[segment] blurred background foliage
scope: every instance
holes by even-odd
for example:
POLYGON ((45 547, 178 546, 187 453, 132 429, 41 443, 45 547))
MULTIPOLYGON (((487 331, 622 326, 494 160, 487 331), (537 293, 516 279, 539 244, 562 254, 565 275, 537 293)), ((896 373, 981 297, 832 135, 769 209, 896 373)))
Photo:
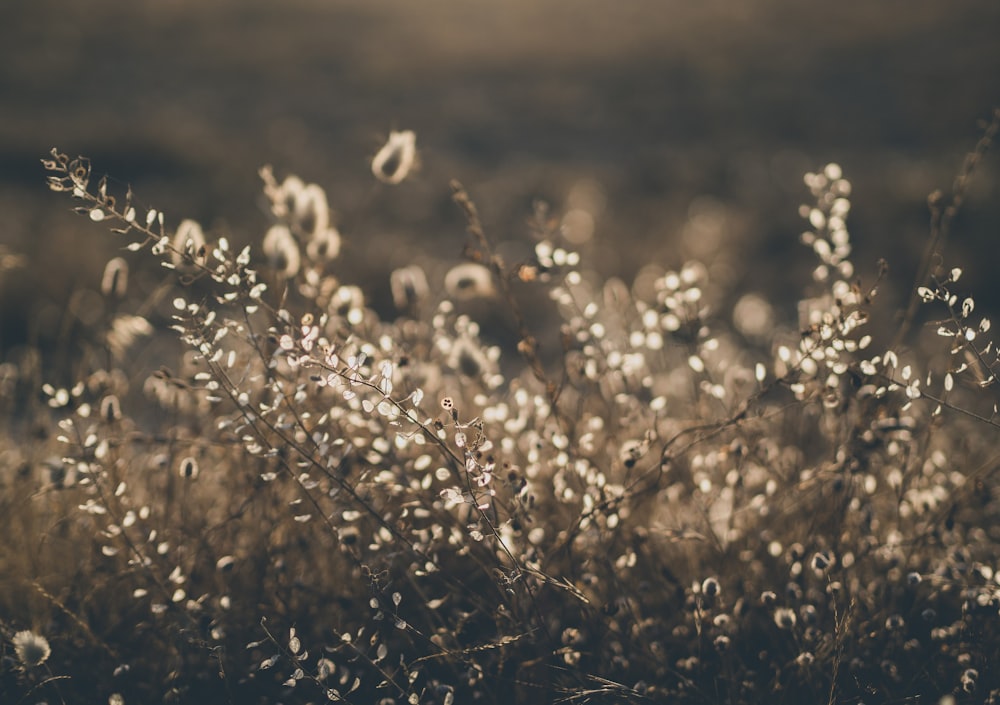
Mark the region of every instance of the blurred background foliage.
MULTIPOLYGON (((6 0, 0 44, 0 245, 27 263, 0 275, 3 356, 28 341, 49 347, 96 306, 101 269, 122 245, 99 227, 68 212, 66 201, 46 191, 40 160, 53 147, 92 158, 95 169, 132 185, 141 201, 165 211, 169 228, 188 216, 239 242, 259 242, 268 225, 256 169, 265 163, 326 187, 346 244, 338 272, 363 287, 377 307, 389 308, 388 271, 414 261, 428 268, 432 281, 461 258, 464 223, 449 198, 448 179, 461 179, 476 200, 490 234, 514 256, 529 243, 534 200, 546 199, 556 213, 581 200, 598 216, 595 238, 581 247, 586 260, 605 274, 632 275, 650 261, 671 268, 692 257, 713 259, 713 274, 735 292, 762 291, 790 319, 813 260, 798 243, 800 203, 809 200, 800 176, 835 160, 854 184, 851 229, 860 276, 871 282, 880 256, 890 262, 889 304, 896 305, 912 281, 927 236, 927 194, 947 187, 982 130, 978 125, 1000 101, 1000 3, 984 0, 804 3, 793 0, 669 0, 575 1, 387 0, 211 0, 86 0, 6 0), (371 177, 368 163, 391 129, 416 130, 422 169, 399 187, 384 186, 371 177)), ((962 266, 982 308, 1000 302, 995 273, 1000 212, 997 156, 983 162, 947 249, 947 266, 962 266)), ((134 266, 155 272, 140 254, 125 253, 134 266)))

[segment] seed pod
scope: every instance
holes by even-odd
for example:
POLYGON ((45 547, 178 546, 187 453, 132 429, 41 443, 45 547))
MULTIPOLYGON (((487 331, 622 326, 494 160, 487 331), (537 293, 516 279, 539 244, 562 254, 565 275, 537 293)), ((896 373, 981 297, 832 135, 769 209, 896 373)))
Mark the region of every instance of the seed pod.
POLYGON ((101 291, 104 296, 108 298, 120 299, 124 298, 127 288, 128 272, 129 271, 128 264, 122 257, 115 257, 107 262, 103 274, 101 284, 101 291))
POLYGON ((372 161, 372 171, 375 177, 385 183, 395 185, 403 181, 414 166, 416 154, 415 145, 415 133, 409 130, 404 131, 394 131, 390 133, 388 140, 375 156, 372 161))

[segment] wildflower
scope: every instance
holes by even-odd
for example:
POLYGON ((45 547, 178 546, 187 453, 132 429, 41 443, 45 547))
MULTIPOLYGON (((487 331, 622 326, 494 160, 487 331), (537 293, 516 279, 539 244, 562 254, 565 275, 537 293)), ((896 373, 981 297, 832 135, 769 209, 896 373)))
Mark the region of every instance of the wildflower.
POLYGON ((391 131, 388 141, 379 151, 372 160, 372 173, 382 182, 395 185, 403 181, 407 176, 414 165, 416 153, 415 148, 415 134, 413 131, 391 131))
POLYGON ((51 651, 48 641, 44 637, 29 630, 16 632, 12 640, 16 654, 24 667, 28 668, 40 666, 49 658, 51 651))
POLYGON ((265 236, 262 247, 272 267, 286 278, 294 277, 299 271, 301 260, 299 248, 289 228, 285 225, 277 224, 271 227, 265 236))
POLYGON ((494 291, 491 273, 485 266, 474 263, 463 263, 452 268, 445 276, 445 288, 448 294, 457 299, 466 300, 479 297, 487 297, 492 295, 494 291))

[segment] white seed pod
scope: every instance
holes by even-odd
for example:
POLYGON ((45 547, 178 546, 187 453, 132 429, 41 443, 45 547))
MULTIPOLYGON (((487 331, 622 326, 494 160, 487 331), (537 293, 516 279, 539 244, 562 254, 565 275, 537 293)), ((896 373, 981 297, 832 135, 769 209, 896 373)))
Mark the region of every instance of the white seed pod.
POLYGON ((375 156, 372 161, 372 171, 375 177, 384 183, 396 185, 403 181, 408 175, 415 163, 416 156, 415 141, 415 132, 408 130, 391 132, 386 143, 375 156))
POLYGON ((197 477, 199 473, 199 467, 196 459, 192 456, 187 456, 180 461, 178 468, 178 473, 182 478, 189 479, 193 479, 197 477))
POLYGON ((444 284, 448 295, 461 300, 466 300, 481 297, 488 297, 493 295, 494 289, 491 272, 485 266, 474 263, 463 263, 454 267, 446 274, 444 284))
POLYGON ((301 263, 301 256, 299 247, 289 228, 282 224, 275 224, 268 231, 263 241, 262 248, 269 261, 270 265, 278 272, 286 278, 294 277, 298 273, 301 263))

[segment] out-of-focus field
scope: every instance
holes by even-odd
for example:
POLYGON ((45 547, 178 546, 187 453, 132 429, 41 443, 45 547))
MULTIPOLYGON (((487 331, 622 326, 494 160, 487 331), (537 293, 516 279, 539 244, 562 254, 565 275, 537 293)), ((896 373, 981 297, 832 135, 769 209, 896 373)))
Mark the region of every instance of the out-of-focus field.
MULTIPOLYGON (((155 0, 66 2, 13 0, 5 4, 0 55, 0 245, 27 257, 28 266, 1 275, 3 354, 26 340, 51 341, 65 324, 66 303, 72 289, 97 288, 101 269, 118 245, 102 228, 68 213, 66 198, 47 192, 39 160, 52 146, 91 157, 96 169, 131 183, 142 200, 167 212, 168 225, 190 216, 240 242, 259 240, 267 226, 256 173, 262 163, 322 184, 331 196, 345 242, 342 271, 383 305, 388 298, 387 271, 414 260, 437 272, 460 259, 464 225, 449 198, 448 179, 460 178, 477 201, 491 235, 498 241, 528 241, 526 220, 537 197, 561 210, 575 185, 598 190, 604 203, 594 240, 582 249, 596 267, 630 276, 648 261, 672 266, 710 250, 727 252, 733 290, 762 290, 788 310, 807 281, 812 260, 797 242, 802 172, 837 160, 855 185, 851 226, 861 275, 871 280, 879 256, 889 260, 893 286, 909 286, 927 232, 926 194, 949 183, 980 132, 977 124, 1000 100, 1000 3, 982 0, 804 3, 793 0, 566 2, 446 0, 341 1, 155 0), (367 164, 390 129, 415 129, 423 168, 398 188, 378 184, 367 164)), ((962 265, 984 304, 999 301, 994 286, 1000 209, 997 155, 984 162, 948 247, 948 265, 962 265)))

